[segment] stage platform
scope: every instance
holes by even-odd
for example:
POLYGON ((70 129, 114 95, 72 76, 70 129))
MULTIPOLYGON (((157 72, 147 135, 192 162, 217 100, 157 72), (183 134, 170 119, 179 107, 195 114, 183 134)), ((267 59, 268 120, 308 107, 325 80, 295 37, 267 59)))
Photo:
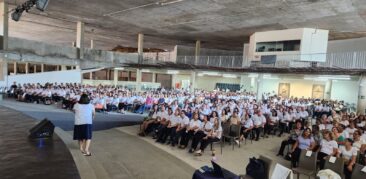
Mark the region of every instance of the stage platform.
POLYGON ((57 134, 54 134, 53 139, 35 140, 28 139, 29 130, 38 122, 33 119, 23 114, 8 108, 0 106, 0 129, 1 133, 0 138, 0 178, 5 179, 39 179, 43 178, 64 179, 80 179, 79 173, 72 157, 67 147, 57 134))

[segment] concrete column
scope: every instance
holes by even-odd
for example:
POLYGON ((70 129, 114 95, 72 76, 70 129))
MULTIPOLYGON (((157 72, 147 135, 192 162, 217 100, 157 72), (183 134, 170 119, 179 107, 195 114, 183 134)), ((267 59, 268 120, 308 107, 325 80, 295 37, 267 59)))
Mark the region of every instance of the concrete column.
POLYGON ((29 63, 25 63, 25 73, 28 74, 29 72, 29 63))
POLYGON ((83 59, 84 55, 84 35, 85 27, 84 23, 79 21, 78 23, 77 21, 77 31, 76 42, 76 46, 78 50, 77 49, 78 53, 77 56, 79 59, 83 59))
POLYGON ((17 62, 14 62, 14 75, 18 74, 17 73, 17 62))
POLYGON ((41 71, 43 74, 44 70, 44 64, 41 64, 41 71))
POLYGON ((262 99, 262 95, 264 91, 263 90, 263 74, 259 74, 259 76, 257 78, 257 86, 256 84, 257 88, 257 101, 261 101, 262 99))
POLYGON ((193 93, 196 86, 195 82, 196 84, 196 72, 194 71, 191 72, 190 83, 190 92, 193 93))
POLYGON ((331 100, 331 96, 332 84, 332 80, 331 79, 327 81, 325 87, 325 91, 324 98, 329 100, 330 98, 331 100))
POLYGON ((114 86, 116 87, 118 84, 118 70, 116 69, 114 69, 114 79, 113 77, 114 81, 114 86))
POLYGON ((67 70, 66 65, 61 65, 61 71, 66 71, 67 70))
POLYGON ((37 73, 37 65, 34 65, 34 69, 33 73, 37 73))
POLYGON ((76 65, 75 68, 75 70, 80 70, 80 65, 76 65))
POLYGON ((140 69, 136 69, 136 91, 139 92, 141 91, 141 85, 142 77, 141 70, 140 69))
POLYGON ((156 73, 152 73, 152 82, 155 83, 156 83, 156 73))
POLYGON ((5 1, 0 2, 0 37, 1 35, 0 42, 0 49, 5 50, 9 49, 8 48, 8 36, 9 16, 8 18, 9 12, 8 7, 8 3, 4 0, 5 1))
POLYGON ((95 40, 91 39, 90 44, 90 48, 93 49, 94 49, 94 41, 95 40))
POLYGON ((364 75, 363 74, 360 78, 359 89, 358 102, 357 107, 357 111, 361 113, 359 114, 365 114, 366 112, 365 113, 366 107, 366 76, 364 75))
POLYGON ((201 41, 197 40, 196 42, 195 51, 195 64, 197 64, 199 60, 200 54, 201 45, 201 41))
POLYGON ((3 80, 7 86, 8 71, 8 63, 4 60, 3 59, 2 66, 2 74, 3 72, 2 77, 3 75, 2 79, 0 79, 1 80, 3 80))
POLYGON ((176 77, 177 75, 176 74, 172 74, 172 88, 175 89, 176 87, 176 83, 178 83, 176 77))
POLYGON ((90 76, 90 80, 93 80, 93 73, 91 71, 89 74, 90 76))
POLYGON ((139 56, 138 61, 139 59, 138 63, 142 63, 143 57, 143 50, 144 46, 143 48, 144 38, 144 34, 139 33, 138 36, 138 54, 139 56))

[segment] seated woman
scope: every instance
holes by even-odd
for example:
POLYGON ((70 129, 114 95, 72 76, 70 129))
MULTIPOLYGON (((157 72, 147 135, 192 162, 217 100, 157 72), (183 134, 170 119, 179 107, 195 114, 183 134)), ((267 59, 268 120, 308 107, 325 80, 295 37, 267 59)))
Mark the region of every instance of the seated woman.
POLYGON ((288 145, 292 145, 295 144, 295 143, 297 139, 302 133, 302 125, 301 121, 296 121, 296 125, 294 129, 290 131, 290 135, 287 139, 282 141, 280 149, 277 154, 277 156, 281 155, 282 157, 286 146, 288 145))
POLYGON ((247 139, 248 135, 252 130, 254 126, 253 122, 250 118, 248 113, 246 113, 241 122, 241 127, 240 140, 243 141, 246 139, 247 139))
POLYGON ((205 138, 204 136, 200 142, 200 149, 195 152, 195 155, 200 156, 201 156, 205 149, 208 145, 214 142, 217 142, 221 140, 222 132, 222 128, 218 118, 217 117, 214 121, 212 130, 211 131, 205 138))
POLYGON ((275 135, 276 131, 274 131, 275 126, 278 125, 279 121, 278 114, 277 116, 277 112, 276 110, 272 110, 271 114, 268 119, 267 122, 266 128, 265 131, 266 134, 269 135, 273 132, 275 135))
POLYGON ((338 150, 338 145, 336 141, 332 139, 334 138, 333 137, 330 131, 325 130, 324 132, 323 130, 323 140, 321 140, 320 145, 320 149, 317 158, 319 161, 319 166, 320 170, 324 169, 325 159, 328 156, 334 156, 337 154, 338 150))
POLYGON ((181 112, 180 108, 176 108, 173 115, 170 117, 168 127, 167 125, 166 135, 169 135, 169 139, 168 144, 170 144, 174 147, 178 142, 177 135, 177 129, 180 128, 181 121, 180 112, 181 112))
POLYGON ((186 130, 182 135, 181 137, 180 144, 179 148, 183 149, 187 146, 189 141, 200 128, 201 126, 201 121, 199 119, 199 115, 198 113, 194 113, 193 115, 193 119, 190 121, 189 125, 186 130))
POLYGON ((160 122, 160 126, 158 130, 157 138, 156 142, 159 142, 163 144, 165 143, 167 138, 169 134, 170 133, 166 132, 171 130, 169 129, 173 126, 170 125, 171 121, 171 119, 173 116, 174 115, 172 109, 170 108, 168 108, 168 115, 166 117, 162 117, 162 121, 160 122))
POLYGON ((303 134, 298 137, 295 143, 292 148, 291 153, 291 159, 292 167, 295 168, 298 166, 298 162, 300 157, 301 150, 308 150, 312 151, 315 145, 315 142, 312 136, 311 135, 311 130, 310 128, 306 128, 303 132, 303 134))
POLYGON ((145 119, 141 125, 139 135, 141 136, 145 136, 150 132, 152 131, 150 130, 146 130, 149 129, 153 128, 152 124, 157 124, 157 120, 155 119, 157 119, 158 111, 158 105, 154 105, 152 112, 151 110, 146 120, 145 119))
POLYGON ((345 178, 347 179, 351 179, 352 172, 354 164, 356 163, 357 149, 354 147, 352 147, 353 143, 353 140, 349 138, 348 137, 345 141, 345 142, 344 146, 340 146, 339 150, 338 157, 342 157, 345 162, 344 170, 345 178))
POLYGON ((353 141, 354 139, 353 147, 355 147, 360 154, 361 158, 361 159, 365 160, 366 146, 366 140, 365 140, 361 138, 362 132, 361 130, 358 130, 353 133, 353 141))
POLYGON ((198 145, 199 142, 210 133, 211 133, 212 129, 212 125, 208 120, 208 116, 204 114, 203 121, 200 128, 199 128, 197 132, 195 132, 193 137, 191 147, 189 151, 191 153, 193 153, 196 149, 198 145))
POLYGON ((333 127, 332 129, 332 133, 334 138, 338 144, 339 145, 344 145, 344 141, 345 139, 343 135, 342 134, 343 132, 343 128, 339 126, 337 127, 333 127))
POLYGON ((189 125, 190 121, 190 119, 186 116, 184 111, 180 111, 180 122, 179 120, 180 125, 178 127, 176 131, 176 134, 174 142, 176 144, 178 144, 179 139, 183 136, 187 129, 189 125))

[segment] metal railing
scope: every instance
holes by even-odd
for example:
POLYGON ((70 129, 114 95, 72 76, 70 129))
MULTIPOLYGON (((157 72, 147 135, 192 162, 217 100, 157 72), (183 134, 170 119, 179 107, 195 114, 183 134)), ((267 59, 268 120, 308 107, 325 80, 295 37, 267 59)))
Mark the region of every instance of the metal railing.
POLYGON ((259 67, 284 68, 301 68, 320 67, 327 68, 350 69, 366 69, 366 51, 359 51, 355 52, 341 52, 337 53, 317 54, 308 54, 286 55, 275 55, 275 60, 268 62, 264 62, 260 57, 255 59, 251 59, 246 57, 240 56, 180 56, 174 57, 170 60, 165 57, 163 60, 159 58, 152 59, 148 59, 144 58, 143 64, 152 64, 162 62, 170 62, 178 64, 186 64, 198 66, 216 67, 227 68, 236 68, 259 67))

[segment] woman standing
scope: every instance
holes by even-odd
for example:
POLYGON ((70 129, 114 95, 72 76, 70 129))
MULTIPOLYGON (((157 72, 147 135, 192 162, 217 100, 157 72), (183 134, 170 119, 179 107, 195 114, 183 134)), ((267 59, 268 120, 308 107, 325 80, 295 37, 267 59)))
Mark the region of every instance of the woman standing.
POLYGON ((74 140, 78 140, 79 144, 80 150, 84 156, 91 156, 91 154, 89 150, 90 145, 92 136, 92 121, 95 116, 95 109, 93 105, 90 102, 89 98, 87 94, 82 94, 78 103, 75 104, 73 108, 73 112, 75 113, 75 119, 74 134, 73 138, 74 140))

